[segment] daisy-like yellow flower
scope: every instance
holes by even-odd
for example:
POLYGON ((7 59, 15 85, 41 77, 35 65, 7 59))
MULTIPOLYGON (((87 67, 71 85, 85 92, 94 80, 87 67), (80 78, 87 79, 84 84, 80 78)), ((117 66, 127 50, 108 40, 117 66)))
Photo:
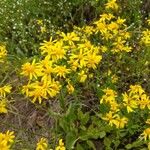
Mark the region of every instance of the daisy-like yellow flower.
POLYGON ((57 60, 65 58, 63 59, 67 58, 65 57, 66 51, 65 47, 63 45, 63 41, 61 40, 59 41, 58 41, 54 44, 55 45, 51 47, 51 52, 50 50, 48 55, 50 55, 50 56, 53 61, 57 61, 57 60))
POLYGON ((96 64, 97 66, 100 62, 102 58, 102 56, 95 53, 88 53, 86 59, 87 57, 87 67, 90 68, 96 69, 96 64))
POLYGON ((87 26, 89 25, 86 26, 82 28, 83 32, 85 32, 85 34, 87 34, 89 36, 93 33, 94 29, 92 26, 87 26))
POLYGON ((45 94, 47 98, 50 97, 51 97, 51 98, 55 96, 59 93, 61 86, 59 82, 54 80, 55 79, 51 80, 47 80, 47 82, 44 82, 42 88, 43 86, 44 92, 44 96, 45 94))
POLYGON ((52 36, 49 41, 45 41, 44 39, 44 42, 39 45, 41 45, 39 49, 41 50, 41 54, 44 55, 44 54, 51 55, 51 51, 53 50, 53 47, 57 41, 52 39, 52 36))
POLYGON ((137 94, 141 95, 145 92, 143 88, 139 85, 130 85, 129 93, 130 92, 132 94, 137 94))
POLYGON ((21 75, 23 75, 29 77, 30 80, 34 79, 33 78, 37 79, 37 77, 42 75, 41 70, 41 68, 39 68, 39 65, 35 63, 35 59, 31 62, 33 63, 30 63, 28 62, 22 65, 22 70, 21 75))
POLYGON ((115 91, 111 89, 108 88, 103 90, 105 94, 105 96, 104 94, 100 100, 100 103, 110 103, 115 102, 115 100, 117 96, 117 95, 116 91, 115 91))
POLYGON ((9 131, 9 130, 5 133, 0 133, 0 149, 3 150, 10 150, 11 147, 13 142, 14 142, 14 137, 15 139, 14 132, 13 131, 9 131))
POLYGON ((1 97, 5 98, 7 93, 10 93, 12 88, 10 85, 6 85, 2 87, 0 87, 0 97, 1 97))
POLYGON ((29 94, 30 97, 34 97, 33 98, 32 102, 35 103, 38 99, 40 105, 41 103, 43 98, 47 99, 46 94, 45 96, 45 91, 42 86, 38 86, 34 87, 34 90, 30 91, 29 94))
POLYGON ((65 65, 63 66, 56 66, 54 70, 54 71, 58 77, 62 77, 65 78, 67 73, 68 75, 70 73, 70 69, 67 69, 65 65))
POLYGON ((1 99, 0 97, 0 113, 7 113, 8 112, 6 107, 7 105, 6 99, 1 99))
POLYGON ((48 142, 46 138, 41 138, 38 142, 36 148, 36 150, 47 150, 48 146, 48 142))
POLYGON ((145 95, 147 94, 142 94, 140 97, 139 101, 138 102, 140 109, 145 109, 147 107, 149 110, 150 108, 150 100, 149 96, 145 95))
POLYGON ((127 19, 122 19, 119 17, 118 16, 116 23, 119 25, 124 25, 124 23, 126 20, 127 19))
POLYGON ((116 17, 112 14, 110 13, 102 13, 104 14, 100 15, 100 21, 103 22, 107 20, 108 21, 109 21, 114 18, 116 17))
POLYGON ((123 103, 124 101, 123 105, 126 106, 127 110, 128 113, 133 112, 135 108, 139 107, 138 106, 138 104, 137 104, 139 96, 137 95, 132 95, 130 92, 129 95, 126 93, 122 94, 123 96, 123 103))
POLYGON ((140 138, 145 140, 146 142, 147 139, 150 140, 150 128, 146 128, 140 136, 140 138))
POLYGON ((63 41, 65 41, 69 43, 69 45, 74 45, 75 40, 76 41, 79 41, 80 39, 76 33, 74 32, 68 33, 66 34, 62 32, 61 35, 63 37, 63 41))
POLYGON ((119 115, 116 119, 117 120, 113 123, 116 125, 116 128, 124 128, 128 121, 129 120, 125 117, 122 117, 122 119, 119 115))
POLYGON ((106 10, 107 9, 118 10, 119 7, 117 3, 116 4, 116 0, 108 0, 108 1, 105 5, 106 10))
POLYGON ((108 111, 110 112, 106 113, 104 117, 102 117, 102 119, 108 122, 110 126, 113 126, 115 123, 115 125, 118 124, 117 117, 118 119, 118 114, 113 114, 113 112, 112 111, 108 111))
POLYGON ((81 68, 86 66, 87 62, 87 57, 86 59, 87 54, 88 53, 83 50, 85 49, 80 49, 78 53, 77 54, 73 53, 71 54, 70 59, 71 60, 73 61, 71 62, 76 62, 80 65, 79 66, 77 66, 81 68))
POLYGON ((64 143, 62 139, 59 140, 59 145, 54 149, 56 150, 66 150, 64 143))

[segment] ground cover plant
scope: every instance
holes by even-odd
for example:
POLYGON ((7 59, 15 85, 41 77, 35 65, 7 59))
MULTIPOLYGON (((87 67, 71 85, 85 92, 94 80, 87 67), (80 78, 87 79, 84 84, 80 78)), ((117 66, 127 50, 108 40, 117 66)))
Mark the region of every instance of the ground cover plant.
POLYGON ((21 0, 17 1, 11 0, 5 0, 0 2, 0 70, 0 149, 5 150, 88 150, 127 150, 125 149, 145 150, 150 149, 150 45, 150 32, 149 1, 131 0, 93 0, 89 1, 83 0, 73 1, 75 0, 47 1, 35 1, 21 0))

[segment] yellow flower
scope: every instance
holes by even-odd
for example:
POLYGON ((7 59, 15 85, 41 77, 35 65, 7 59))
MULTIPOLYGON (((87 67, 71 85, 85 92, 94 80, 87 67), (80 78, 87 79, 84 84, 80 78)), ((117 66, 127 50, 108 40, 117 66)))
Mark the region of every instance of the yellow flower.
POLYGON ((88 53, 86 59, 87 57, 87 67, 90 68, 96 69, 96 65, 98 65, 102 58, 102 56, 100 55, 95 54, 97 53, 88 53))
POLYGON ((96 24, 96 30, 95 28, 96 32, 95 33, 99 32, 99 31, 103 34, 107 32, 107 26, 105 22, 101 22, 100 20, 97 21, 93 24, 96 24))
POLYGON ((65 58, 63 59, 67 58, 65 57, 66 51, 64 46, 63 45, 63 41, 59 40, 61 41, 59 41, 54 44, 55 45, 51 47, 48 55, 50 55, 50 57, 51 57, 53 61, 57 61, 57 60, 65 58))
POLYGON ((111 24, 108 24, 107 28, 108 26, 108 30, 113 31, 114 30, 118 30, 119 29, 119 25, 117 23, 113 22, 109 23, 111 24))
POLYGON ((109 0, 108 3, 105 4, 105 8, 107 9, 118 10, 119 7, 117 3, 116 4, 116 0, 109 0))
POLYGON ((150 19, 148 19, 147 22, 150 27, 150 19))
POLYGON ((74 91, 74 87, 69 83, 71 82, 68 82, 67 89, 69 94, 73 93, 74 91))
POLYGON ((52 36, 49 41, 44 41, 44 42, 39 45, 41 45, 39 49, 41 50, 41 53, 42 55, 46 53, 47 54, 51 55, 51 51, 53 50, 53 47, 56 42, 56 40, 54 40, 53 41, 52 36))
POLYGON ((48 142, 46 138, 41 138, 38 142, 36 148, 36 150, 47 150, 48 146, 48 142))
POLYGON ((65 147, 62 139, 59 140, 59 145, 54 149, 56 150, 66 150, 66 148, 65 147))
POLYGON ((146 105, 147 106, 149 110, 150 108, 150 99, 146 94, 142 94, 140 97, 140 99, 138 103, 140 108, 141 109, 145 109, 146 105))
POLYGON ((146 142, 147 139, 150 140, 150 128, 147 128, 147 130, 146 128, 140 136, 140 138, 145 140, 146 142))
POLYGON ((116 128, 125 128, 123 127, 127 124, 128 120, 126 117, 119 118, 121 117, 119 116, 115 119, 117 120, 113 123, 116 125, 116 128))
POLYGON ((43 25, 43 20, 39 20, 41 19, 37 20, 36 20, 38 25, 43 25))
POLYGON ((35 89, 29 92, 29 97, 33 97, 32 103, 33 102, 34 104, 36 100, 37 101, 38 99, 40 105, 41 103, 43 98, 47 99, 47 97, 46 97, 44 88, 41 86, 37 85, 33 88, 35 89))
POLYGON ((41 33, 45 33, 46 31, 46 26, 44 25, 45 26, 41 26, 41 33))
POLYGON ((3 150, 10 150, 11 146, 14 141, 15 135, 14 137, 14 133, 12 130, 10 133, 9 129, 6 133, 0 133, 0 149, 3 150))
POLYGON ((89 37, 93 32, 94 30, 92 26, 88 26, 88 25, 84 27, 83 26, 83 30, 89 37))
POLYGON ((35 59, 31 62, 33 63, 30 63, 28 62, 22 65, 22 70, 21 74, 25 76, 29 77, 30 80, 34 79, 33 78, 37 79, 38 76, 41 76, 41 68, 39 68, 39 66, 35 63, 35 59))
POLYGON ((29 93, 30 89, 33 89, 33 86, 32 85, 28 83, 27 85, 22 86, 22 91, 21 92, 27 96, 29 96, 29 93))
POLYGON ((76 33, 74 32, 68 33, 66 34, 62 32, 61 35, 63 37, 63 41, 67 41, 69 44, 70 45, 74 45, 75 40, 76 41, 79 41, 80 39, 76 33))
POLYGON ((102 22, 107 20, 108 21, 109 21, 114 18, 116 17, 112 14, 110 13, 102 13, 104 14, 100 15, 100 21, 102 21, 102 22))
POLYGON ((100 48, 103 53, 104 53, 109 50, 108 49, 106 46, 105 46, 101 46, 101 48, 100 48))
POLYGON ((148 119, 147 118, 146 123, 150 125, 150 119, 148 119))
POLYGON ((104 117, 102 117, 103 120, 108 121, 110 126, 113 126, 113 124, 117 124, 118 123, 116 119, 118 116, 118 114, 113 114, 113 112, 112 111, 108 111, 110 112, 106 113, 104 117))
POLYGON ((119 105, 115 100, 113 101, 112 101, 108 104, 110 104, 110 110, 113 112, 118 112, 119 110, 119 105))
POLYGON ((54 79, 52 80, 47 80, 47 82, 44 82, 43 87, 42 85, 45 94, 43 94, 47 96, 46 97, 47 99, 49 95, 51 98, 55 96, 59 93, 61 86, 59 82, 58 81, 54 81, 54 79))
POLYGON ((0 45, 0 62, 5 62, 3 60, 4 58, 7 54, 6 46, 4 45, 0 45))
POLYGON ((100 98, 100 103, 106 102, 104 103, 110 103, 115 102, 115 98, 117 97, 117 93, 113 90, 108 88, 103 90, 105 94, 105 96, 104 94, 101 100, 100 98))
POLYGON ((0 113, 7 113, 8 112, 6 106, 7 106, 6 99, 0 99, 0 113))
POLYGON ((5 98, 7 93, 10 93, 11 92, 11 88, 13 88, 9 85, 4 85, 6 86, 0 87, 0 97, 4 97, 5 98))
POLYGON ((127 19, 122 19, 119 17, 118 16, 116 23, 119 25, 124 25, 124 23, 126 20, 127 19))
POLYGON ((87 75, 86 75, 84 70, 82 70, 82 71, 78 73, 79 78, 79 82, 81 82, 81 83, 85 82, 86 78, 87 80, 87 75))
POLYGON ((126 106, 127 110, 128 113, 133 112, 136 107, 137 109, 138 104, 137 104, 139 96, 137 95, 132 95, 130 92, 129 95, 126 93, 125 93, 121 95, 123 95, 123 103, 124 101, 123 105, 126 106))
POLYGON ((129 91, 131 94, 137 94, 142 95, 144 92, 143 88, 139 85, 131 85, 129 91))
POLYGON ((118 76, 114 74, 114 75, 111 76, 112 83, 116 83, 118 80, 118 76))
POLYGON ((48 79, 51 80, 51 75, 55 72, 54 69, 53 65, 53 61, 47 60, 46 59, 48 58, 44 57, 46 58, 40 62, 40 64, 42 68, 42 81, 44 81, 44 82, 48 80, 48 79))
POLYGON ((80 48, 79 53, 76 54, 72 53, 70 57, 70 61, 71 60, 75 62, 79 63, 79 66, 77 66, 81 68, 86 66, 87 62, 87 57, 86 59, 87 54, 88 53, 83 50, 85 49, 81 49, 80 48))
POLYGON ((142 36, 141 41, 143 43, 147 46, 149 46, 150 44, 150 30, 146 29, 146 30, 142 32, 142 36))
POLYGON ((67 69, 66 66, 56 66, 54 70, 54 71, 57 75, 57 76, 65 78, 67 76, 65 75, 70 73, 70 69, 67 69))

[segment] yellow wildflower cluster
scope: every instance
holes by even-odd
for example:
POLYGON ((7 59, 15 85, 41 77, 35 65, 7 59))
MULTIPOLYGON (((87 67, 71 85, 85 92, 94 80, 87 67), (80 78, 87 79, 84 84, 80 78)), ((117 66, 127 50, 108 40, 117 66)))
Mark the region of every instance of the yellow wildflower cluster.
POLYGON ((5 61, 3 59, 6 57, 7 53, 6 46, 4 45, 0 45, 0 63, 5 61))
POLYGON ((11 92, 11 86, 10 85, 7 85, 0 87, 0 113, 7 113, 7 107, 6 109, 7 104, 7 100, 6 95, 11 92))
POLYGON ((9 131, 9 130, 5 133, 0 133, 0 149, 3 150, 10 150, 11 147, 14 141, 15 135, 14 137, 14 132, 13 131, 9 131))
POLYGON ((45 41, 41 44, 40 51, 41 49, 41 54, 43 57, 40 61, 36 62, 35 58, 31 63, 28 62, 22 65, 22 70, 21 74, 26 77, 28 78, 28 84, 23 86, 23 93, 24 93, 29 97, 33 97, 33 101, 34 103, 37 99, 41 104, 43 98, 44 99, 48 99, 49 97, 53 97, 57 94, 58 94, 61 87, 64 82, 65 81, 68 92, 70 94, 74 92, 74 88, 71 82, 73 81, 71 79, 73 75, 79 82, 83 82, 87 79, 88 75, 87 75, 90 70, 95 69, 101 60, 102 58, 97 46, 92 45, 90 41, 84 37, 80 38, 82 37, 74 31, 66 34, 62 32, 57 36, 59 36, 58 40, 54 40, 50 39, 50 41, 45 41), (61 81, 63 81, 62 85, 61 81))
MULTIPOLYGON (((66 33, 58 31, 56 35, 55 41, 51 37, 49 41, 45 41, 41 43, 40 50, 42 58, 38 62, 34 59, 31 64, 28 62, 22 65, 22 70, 21 75, 28 77, 28 84, 23 86, 23 93, 25 93, 27 97, 33 98, 33 102, 38 100, 40 104, 43 99, 48 99, 55 96, 59 93, 61 87, 65 86, 69 94, 73 93, 75 88, 74 87, 74 81, 77 82, 83 83, 89 78, 93 77, 92 73, 98 66, 102 59, 102 53, 106 52, 110 49, 113 53, 118 52, 124 51, 128 52, 131 51, 131 47, 127 45, 127 41, 130 37, 130 34, 126 30, 127 27, 125 23, 125 19, 121 19, 120 17, 116 17, 112 14, 107 12, 109 9, 114 10, 118 9, 119 6, 117 5, 116 0, 110 0, 105 6, 106 8, 106 13, 100 15, 100 19, 92 24, 94 25, 79 27, 74 27, 74 31, 66 33), (96 36, 102 45, 96 45, 90 38, 96 36)), ((43 24, 39 19, 38 24, 43 24)), ((116 79, 114 75, 114 83, 116 79)))
POLYGON ((148 97, 144 90, 140 85, 131 85, 129 91, 122 94, 123 98, 123 99, 121 102, 117 100, 118 96, 116 92, 114 90, 110 89, 104 89, 104 93, 105 93, 100 100, 100 104, 104 104, 108 106, 109 106, 109 112, 105 114, 102 118, 104 120, 108 122, 110 126, 114 125, 118 128, 122 128, 127 124, 128 120, 127 118, 123 116, 120 110, 125 108, 127 109, 127 113, 134 112, 136 108, 137 110, 138 108, 142 110, 146 109, 150 110, 150 102, 149 95, 148 97), (122 116, 124 117, 121 117, 122 116))
POLYGON ((133 110, 139 107, 142 110, 146 108, 150 109, 150 100, 149 96, 145 93, 144 89, 139 85, 131 85, 129 91, 128 89, 128 93, 125 92, 123 95, 123 105, 126 106, 128 114, 129 113, 135 111, 133 110))
POLYGON ((127 124, 128 120, 127 118, 123 116, 122 118, 118 113, 117 115, 118 110, 119 112, 120 104, 119 105, 116 99, 117 95, 117 94, 114 90, 110 89, 109 89, 108 88, 104 90, 105 95, 102 96, 102 99, 100 99, 100 104, 104 103, 105 104, 110 106, 110 111, 103 116, 102 119, 108 122, 109 124, 109 125, 113 126, 114 124, 116 127, 117 128, 124 128, 125 124, 127 124))

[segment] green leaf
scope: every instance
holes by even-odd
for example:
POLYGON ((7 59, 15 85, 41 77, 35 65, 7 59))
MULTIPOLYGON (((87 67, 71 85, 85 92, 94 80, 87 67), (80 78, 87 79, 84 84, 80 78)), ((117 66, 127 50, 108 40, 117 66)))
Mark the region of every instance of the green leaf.
POLYGON ((69 148, 69 150, 73 149, 76 142, 78 140, 75 133, 73 132, 71 132, 67 134, 66 139, 66 146, 68 150, 69 148))
POLYGON ((78 142, 77 145, 76 150, 84 150, 84 149, 78 142))
POLYGON ((94 143, 92 141, 88 140, 89 141, 86 141, 90 149, 91 148, 94 150, 96 150, 94 143))
POLYGON ((124 147, 127 149, 131 149, 132 148, 132 144, 128 144, 124 147))
POLYGON ((105 131, 101 131, 103 132, 100 132, 100 138, 104 138, 106 136, 106 132, 105 131))
POLYGON ((106 147, 110 147, 111 143, 112 143, 110 139, 106 137, 104 139, 104 144, 106 147))

